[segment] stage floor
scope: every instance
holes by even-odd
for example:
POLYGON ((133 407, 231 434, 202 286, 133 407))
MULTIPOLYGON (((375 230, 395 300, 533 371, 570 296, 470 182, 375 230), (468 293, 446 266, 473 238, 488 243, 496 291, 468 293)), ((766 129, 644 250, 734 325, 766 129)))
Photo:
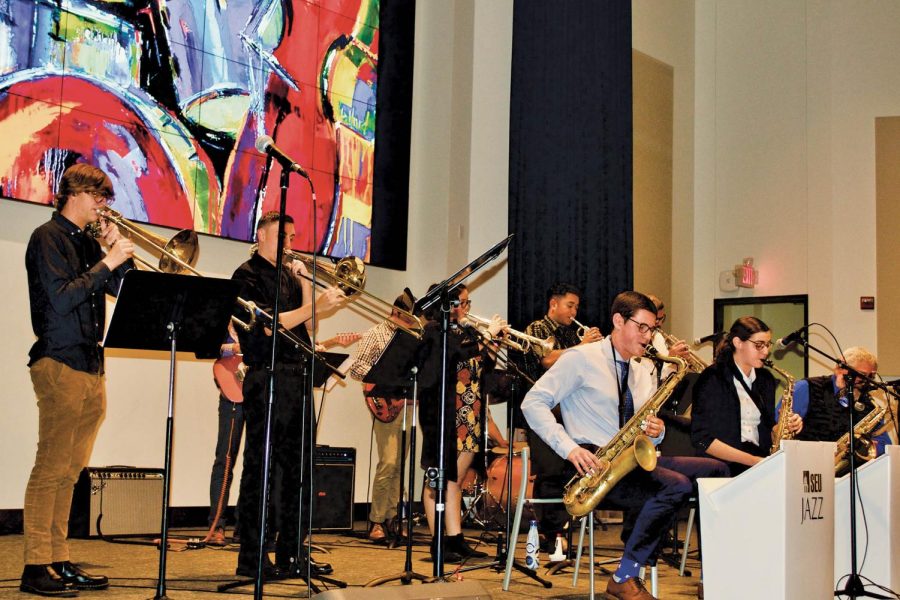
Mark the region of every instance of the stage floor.
MULTIPOLYGON (((152 598, 156 590, 159 552, 153 546, 113 543, 95 539, 71 541, 72 558, 90 572, 107 575, 112 583, 107 592, 81 592, 81 598, 125 599, 152 598)), ((176 600, 187 600, 217 598, 229 595, 253 595, 252 585, 221 593, 216 591, 218 584, 233 581, 237 557, 237 545, 223 548, 210 547, 167 553, 166 590, 176 600)), ((335 569, 332 577, 345 581, 349 586, 362 586, 373 579, 402 572, 405 561, 405 546, 390 548, 367 541, 364 536, 365 523, 358 523, 356 532, 341 535, 315 534, 312 541, 326 552, 314 552, 314 558, 331 563, 335 569)), ((546 575, 546 569, 540 569, 539 574, 552 582, 550 590, 514 569, 509 592, 502 592, 503 571, 490 567, 463 572, 459 575, 466 581, 476 580, 495 598, 586 598, 589 590, 586 557, 577 586, 572 588, 572 569, 566 569, 555 575, 546 575)), ((0 598, 29 598, 34 596, 17 592, 22 563, 22 535, 0 536, 0 598)), ((694 553, 688 561, 688 569, 693 571, 693 577, 679 577, 677 568, 659 561, 659 596, 667 600, 696 598, 699 566, 694 553)), ((416 531, 412 557, 413 571, 431 577, 432 569, 425 527, 416 531)), ((596 560, 618 556, 620 528, 611 524, 606 532, 598 530, 595 539, 598 549, 596 560)), ((265 597, 307 597, 306 585, 299 579, 265 584, 265 597)), ((171 537, 202 537, 206 533, 198 530, 174 530, 171 537)), ((494 534, 469 529, 465 531, 471 543, 483 536, 486 540, 494 534)), ((601 598, 608 578, 598 571, 596 585, 597 597, 601 598)), ((524 533, 517 544, 517 558, 524 560, 524 533)), ((496 545, 482 543, 479 548, 493 555, 496 545)), ((452 579, 452 571, 458 565, 446 565, 452 579)), ((548 556, 541 555, 545 564, 548 556)), ((471 562, 466 568, 480 563, 471 562)))

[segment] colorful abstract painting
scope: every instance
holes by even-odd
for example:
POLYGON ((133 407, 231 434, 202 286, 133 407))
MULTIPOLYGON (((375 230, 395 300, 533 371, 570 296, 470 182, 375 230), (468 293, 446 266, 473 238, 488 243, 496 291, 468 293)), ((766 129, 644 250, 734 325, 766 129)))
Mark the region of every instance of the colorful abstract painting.
POLYGON ((114 181, 116 209, 132 220, 251 241, 259 215, 280 205, 281 167, 254 147, 259 136, 271 136, 278 147, 310 173, 310 183, 293 173, 286 191, 287 211, 297 222, 295 249, 371 259, 380 1, 375 0, 0 0, 0 193, 2 197, 50 205, 61 174, 71 163, 88 162, 105 170, 114 181))

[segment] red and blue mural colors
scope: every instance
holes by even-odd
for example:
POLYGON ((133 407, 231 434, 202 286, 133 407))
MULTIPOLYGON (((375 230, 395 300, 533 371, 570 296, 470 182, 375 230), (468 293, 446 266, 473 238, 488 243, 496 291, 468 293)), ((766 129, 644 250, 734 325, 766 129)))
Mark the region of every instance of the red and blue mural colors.
POLYGON ((61 173, 74 162, 89 162, 105 170, 114 180, 116 209, 132 220, 251 241, 259 215, 279 207, 281 167, 254 149, 257 137, 266 135, 309 172, 314 190, 298 176, 291 177, 286 206, 298 225, 295 249, 341 256, 370 257, 380 0, 0 0, 0 195, 9 198, 50 205, 61 173))

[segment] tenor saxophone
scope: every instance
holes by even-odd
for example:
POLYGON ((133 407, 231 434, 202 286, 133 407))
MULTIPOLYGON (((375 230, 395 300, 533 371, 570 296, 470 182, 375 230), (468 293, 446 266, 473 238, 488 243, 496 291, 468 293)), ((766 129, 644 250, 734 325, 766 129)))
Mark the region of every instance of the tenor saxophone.
MULTIPOLYGON (((877 406, 864 417, 854 426, 854 439, 861 445, 852 449, 856 455, 863 462, 874 459, 877 451, 876 446, 870 435, 883 418, 886 412, 886 408, 877 406)), ((849 453, 851 449, 849 433, 845 433, 837 442, 835 456, 835 475, 837 476, 849 469, 849 453)))
POLYGON ((567 511, 574 517, 581 517, 591 512, 623 477, 639 466, 648 471, 652 471, 656 465, 656 449, 652 442, 643 432, 641 425, 648 417, 656 414, 671 395, 688 370, 686 361, 678 357, 656 355, 654 348, 647 346, 647 353, 656 360, 676 365, 676 370, 667 377, 654 394, 609 442, 606 446, 597 450, 596 455, 601 465, 583 475, 576 475, 566 486, 563 497, 563 501, 567 511))
POLYGON ((772 360, 763 360, 764 365, 776 371, 781 377, 785 379, 785 389, 782 395, 781 402, 781 410, 778 422, 774 433, 772 446, 769 453, 772 454, 779 450, 782 440, 788 440, 793 439, 795 434, 787 427, 787 422, 793 411, 793 392, 795 383, 795 379, 787 372, 775 365, 772 360))

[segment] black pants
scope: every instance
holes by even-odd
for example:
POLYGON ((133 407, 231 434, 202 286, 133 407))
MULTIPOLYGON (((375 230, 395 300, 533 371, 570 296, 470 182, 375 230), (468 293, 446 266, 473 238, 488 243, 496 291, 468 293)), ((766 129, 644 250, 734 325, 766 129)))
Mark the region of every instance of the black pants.
MULTIPOLYGON (((308 408, 303 401, 306 384, 299 368, 276 368, 275 397, 272 414, 272 441, 270 481, 270 503, 277 515, 277 521, 269 520, 268 528, 270 533, 277 529, 276 564, 288 564, 293 556, 300 558, 304 551, 301 545, 306 536, 309 519, 309 492, 304 487, 309 485, 310 473, 302 473, 309 463, 308 449, 315 446, 315 425, 311 416, 303 414, 308 408)), ((267 400, 268 376, 265 369, 250 368, 243 383, 246 441, 238 507, 241 518, 241 546, 238 561, 239 566, 255 568, 259 555, 260 497, 262 485, 262 471, 265 448, 265 420, 267 400)))

